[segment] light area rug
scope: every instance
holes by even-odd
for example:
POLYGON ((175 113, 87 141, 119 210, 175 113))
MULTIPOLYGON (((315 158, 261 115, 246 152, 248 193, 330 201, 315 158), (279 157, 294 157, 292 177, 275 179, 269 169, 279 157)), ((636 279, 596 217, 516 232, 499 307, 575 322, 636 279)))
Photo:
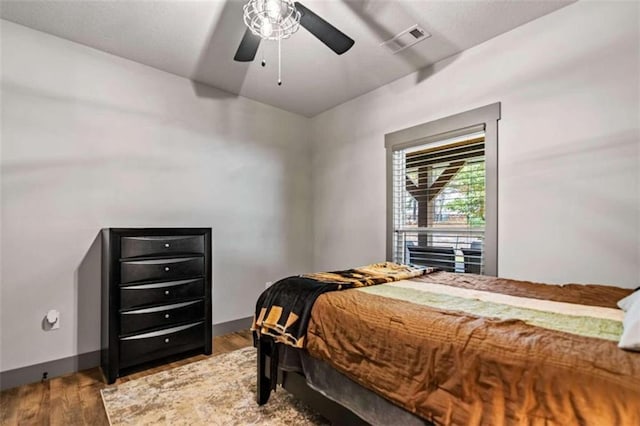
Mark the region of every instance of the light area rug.
POLYGON ((217 355, 207 359, 106 388, 101 391, 106 412, 111 425, 296 425, 323 425, 327 422, 282 388, 271 394, 269 402, 261 407, 256 404, 256 350, 250 347, 223 354, 217 355))

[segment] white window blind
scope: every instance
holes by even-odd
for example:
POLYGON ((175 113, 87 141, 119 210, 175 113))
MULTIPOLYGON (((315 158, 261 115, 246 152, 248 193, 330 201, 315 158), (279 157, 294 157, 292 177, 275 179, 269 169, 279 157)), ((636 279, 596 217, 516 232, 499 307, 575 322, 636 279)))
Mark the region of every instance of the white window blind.
POLYGON ((392 154, 392 170, 393 260, 400 263, 433 266, 451 272, 484 273, 485 209, 486 202, 485 155, 485 139, 484 130, 440 141, 394 150, 392 154))

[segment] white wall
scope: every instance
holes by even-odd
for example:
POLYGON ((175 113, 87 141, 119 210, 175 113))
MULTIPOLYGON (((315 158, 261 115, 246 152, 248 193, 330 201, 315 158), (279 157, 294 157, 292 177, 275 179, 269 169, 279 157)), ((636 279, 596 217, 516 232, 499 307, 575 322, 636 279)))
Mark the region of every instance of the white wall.
POLYGON ((101 227, 205 226, 214 228, 214 324, 253 315, 254 303, 265 282, 310 269, 311 247, 309 148, 306 118, 204 86, 195 86, 188 80, 2 20, 2 285, 1 326, 2 330, 1 371, 99 349, 99 297, 97 282, 92 289, 78 288, 81 263, 101 227), (61 311, 61 329, 44 333, 40 326, 44 315, 51 307, 61 311))
POLYGON ((312 176, 314 200, 314 270, 327 270, 378 261, 385 258, 385 165, 384 134, 498 101, 502 102, 502 119, 499 124, 499 276, 555 283, 569 282, 610 284, 628 287, 640 286, 640 115, 639 22, 638 3, 579 2, 502 35, 451 58, 332 109, 313 118, 312 176))

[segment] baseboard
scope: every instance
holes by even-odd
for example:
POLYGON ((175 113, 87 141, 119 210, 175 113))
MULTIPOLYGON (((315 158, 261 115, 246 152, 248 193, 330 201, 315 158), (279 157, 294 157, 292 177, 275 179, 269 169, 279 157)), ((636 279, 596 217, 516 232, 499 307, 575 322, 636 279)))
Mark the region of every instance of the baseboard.
MULTIPOLYGON (((69 357, 6 371, 0 372, 0 391, 35 382, 41 381, 45 371, 49 379, 71 373, 87 369, 96 367, 100 365, 100 350, 90 352, 69 357)), ((248 317, 216 324, 213 324, 213 331, 214 337, 234 332, 248 329, 251 325, 252 317, 248 317)))
POLYGON ((66 374, 95 367, 100 364, 100 350, 95 351, 60 359, 6 371, 0 373, 0 390, 4 390, 30 383, 34 383, 42 380, 43 374, 46 371, 48 379, 66 374))
POLYGON ((235 332, 249 329, 252 323, 253 317, 247 317, 239 319, 216 324, 213 325, 213 336, 215 337, 235 332))

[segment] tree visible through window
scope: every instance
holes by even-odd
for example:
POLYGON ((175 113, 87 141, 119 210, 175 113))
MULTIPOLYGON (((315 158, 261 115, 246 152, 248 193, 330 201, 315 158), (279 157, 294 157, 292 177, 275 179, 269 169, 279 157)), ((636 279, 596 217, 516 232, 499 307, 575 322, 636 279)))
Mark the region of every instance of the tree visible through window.
POLYGON ((484 212, 485 204, 485 167, 484 162, 476 162, 478 163, 466 164, 454 177, 449 184, 447 190, 452 198, 441 203, 443 209, 447 212, 465 217, 468 224, 472 226, 483 226, 485 222, 484 212))

